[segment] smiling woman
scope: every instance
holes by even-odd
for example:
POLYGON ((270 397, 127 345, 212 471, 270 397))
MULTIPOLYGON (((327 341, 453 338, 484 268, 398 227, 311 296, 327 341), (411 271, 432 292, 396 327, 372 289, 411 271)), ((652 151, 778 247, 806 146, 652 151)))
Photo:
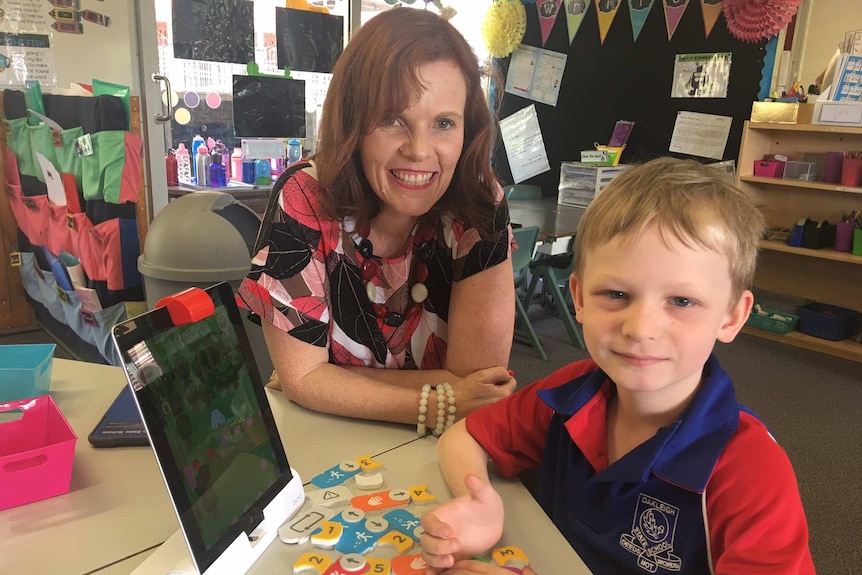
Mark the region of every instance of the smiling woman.
POLYGON ((338 60, 324 106, 317 152, 309 161, 292 167, 277 182, 261 229, 250 273, 238 293, 262 324, 279 383, 289 398, 311 409, 348 416, 416 424, 419 431, 444 428, 476 408, 509 395, 516 385, 506 368, 512 340, 514 299, 510 253, 511 232, 501 188, 489 162, 493 123, 482 90, 478 61, 465 40, 449 23, 429 11, 394 8, 372 19, 359 30, 338 60), (427 406, 436 394, 438 410, 427 406))

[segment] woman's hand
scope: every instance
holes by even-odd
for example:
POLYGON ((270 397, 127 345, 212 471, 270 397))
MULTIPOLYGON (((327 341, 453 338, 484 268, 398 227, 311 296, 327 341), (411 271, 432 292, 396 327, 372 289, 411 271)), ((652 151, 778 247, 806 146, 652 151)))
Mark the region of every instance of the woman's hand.
MULTIPOLYGON (((480 561, 472 560, 457 561, 451 568, 442 571, 429 569, 426 573, 429 575, 433 575, 437 573, 441 575, 511 575, 513 572, 498 566, 480 561)), ((537 575, 535 571, 527 565, 522 570, 523 575, 537 575)))
POLYGON ((468 492, 445 503, 422 516, 421 525, 425 531, 421 538, 422 556, 431 569, 428 573, 437 573, 446 568, 452 567, 458 559, 470 557, 488 550, 499 540, 502 533, 504 512, 502 499, 490 484, 474 475, 469 475, 463 480, 468 492))
POLYGON ((456 400, 456 419, 461 419, 472 411, 485 405, 493 403, 510 395, 518 383, 504 367, 493 367, 474 372, 453 383, 456 400))

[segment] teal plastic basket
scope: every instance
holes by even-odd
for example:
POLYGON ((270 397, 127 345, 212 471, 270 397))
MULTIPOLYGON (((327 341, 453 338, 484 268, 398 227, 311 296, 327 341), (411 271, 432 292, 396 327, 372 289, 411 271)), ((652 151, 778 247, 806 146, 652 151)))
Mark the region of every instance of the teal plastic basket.
POLYGON ((55 344, 24 344, 20 345, 0 345, 0 402, 4 402, 46 395, 50 387, 52 363, 56 346, 55 344))

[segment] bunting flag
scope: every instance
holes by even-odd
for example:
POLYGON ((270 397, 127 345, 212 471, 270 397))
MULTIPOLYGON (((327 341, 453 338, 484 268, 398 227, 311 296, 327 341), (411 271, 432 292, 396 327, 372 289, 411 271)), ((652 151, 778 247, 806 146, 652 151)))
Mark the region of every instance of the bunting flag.
POLYGON ((538 13, 542 39, 542 45, 544 46, 551 31, 558 14, 562 0, 537 0, 536 5, 538 13))
POLYGON ((598 21, 600 32, 601 43, 603 44, 608 32, 617 13, 620 5, 620 0, 594 0, 597 10, 598 21))
POLYGON ((568 33, 570 46, 577 33, 588 9, 590 5, 587 0, 565 0, 568 33))
POLYGON ((689 0, 663 0, 668 36, 668 40, 671 39, 688 5, 689 0))
POLYGON ((636 42, 643 27, 655 0, 628 0, 634 40, 636 42))
POLYGON ((722 7, 724 0, 701 0, 703 17, 706 37, 708 38, 717 21, 718 17, 722 11, 722 7))

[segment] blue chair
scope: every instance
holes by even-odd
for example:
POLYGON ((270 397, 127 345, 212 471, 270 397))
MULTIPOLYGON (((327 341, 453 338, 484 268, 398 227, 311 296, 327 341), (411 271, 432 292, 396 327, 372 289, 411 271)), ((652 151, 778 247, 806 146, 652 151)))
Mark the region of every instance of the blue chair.
POLYGON ((542 194, 541 187, 529 184, 512 184, 504 187, 504 194, 507 200, 525 200, 542 199, 542 194))
MULTIPOLYGON (((514 282, 516 291, 526 286, 528 282, 530 265, 539 231, 537 226, 514 228, 513 233, 517 248, 512 255, 512 263, 515 275, 514 282)), ((544 361, 548 357, 531 323, 524 305, 516 293, 515 301, 516 311, 516 336, 520 336, 517 329, 519 325, 526 333, 526 337, 544 361)))
POLYGON ((569 277, 573 271, 574 263, 574 255, 567 253, 553 256, 532 262, 529 266, 531 273, 531 280, 526 291, 525 301, 527 305, 532 301, 539 279, 542 279, 544 288, 550 296, 554 304, 556 313, 562 320, 572 345, 576 347, 585 348, 585 344, 580 329, 573 316, 572 309, 572 298, 568 283, 569 277))

